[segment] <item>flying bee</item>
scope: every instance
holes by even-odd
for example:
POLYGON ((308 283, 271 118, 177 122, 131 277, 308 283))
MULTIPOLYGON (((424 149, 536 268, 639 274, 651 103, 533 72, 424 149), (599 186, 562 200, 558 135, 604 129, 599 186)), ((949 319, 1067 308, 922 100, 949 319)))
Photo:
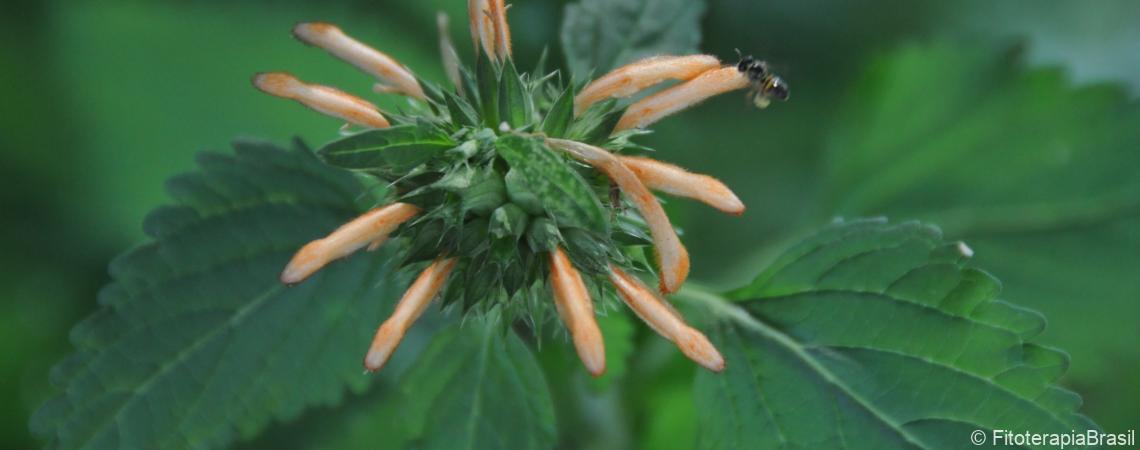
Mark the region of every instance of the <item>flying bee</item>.
POLYGON ((767 107, 773 99, 784 101, 788 100, 790 89, 788 85, 781 77, 774 74, 769 70, 767 62, 756 59, 752 56, 741 56, 736 68, 749 79, 751 86, 748 96, 755 106, 762 109, 767 107))

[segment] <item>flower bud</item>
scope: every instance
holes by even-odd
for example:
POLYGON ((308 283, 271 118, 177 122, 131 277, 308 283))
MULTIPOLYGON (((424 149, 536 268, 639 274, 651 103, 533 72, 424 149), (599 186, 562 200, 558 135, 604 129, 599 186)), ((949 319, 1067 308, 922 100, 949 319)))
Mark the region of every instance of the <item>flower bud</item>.
POLYGON ((587 370, 595 376, 599 376, 605 372, 605 354, 603 337, 595 319, 593 305, 585 285, 579 274, 560 247, 548 254, 551 274, 550 282, 552 286, 556 308, 563 322, 569 331, 578 354, 587 370))
POLYGON ((294 36, 303 42, 321 48, 367 73, 388 84, 393 91, 421 99, 427 98, 413 73, 389 56, 370 47, 348 36, 339 28, 332 24, 317 22, 297 24, 293 30, 294 36))
POLYGON ((281 283, 294 284, 302 281, 332 261, 346 256, 366 246, 376 247, 385 240, 389 234, 406 221, 420 212, 418 207, 404 203, 394 203, 383 207, 374 209, 341 226, 327 237, 310 242, 300 249, 292 258, 280 276, 281 283))
POLYGON ((390 124, 373 104, 333 88, 317 85, 307 84, 286 73, 274 72, 276 73, 261 73, 254 76, 253 84, 260 90, 275 96, 292 99, 312 109, 327 115, 345 120, 354 124, 375 128, 388 128, 390 124))
POLYGON ((745 211, 745 206, 733 192, 720 181, 710 176, 691 173, 677 166, 648 158, 628 156, 619 156, 620 161, 627 167, 649 188, 677 196, 696 199, 727 213, 735 215, 740 215, 745 211))
POLYGON ((614 70, 588 84, 575 98, 575 115, 580 114, 597 101, 614 97, 629 97, 647 88, 669 79, 682 80, 689 80, 702 73, 720 66, 720 62, 716 57, 709 55, 689 55, 685 56, 660 56, 643 59, 614 70))
POLYGON ((391 356, 412 324, 420 317, 443 286, 456 261, 453 257, 435 261, 419 275, 397 304, 392 314, 378 329, 364 360, 364 366, 369 371, 374 372, 382 368, 391 356))
POLYGON ((615 132, 631 128, 642 128, 667 116, 701 102, 713 96, 734 90, 746 88, 750 85, 748 78, 735 67, 725 67, 705 72, 691 80, 658 93, 636 102, 628 108, 614 129, 615 132))
POLYGON ((625 303, 645 322, 660 335, 676 344, 684 355, 711 371, 720 372, 725 368, 725 361, 713 344, 699 331, 687 325, 675 310, 638 280, 615 266, 611 266, 610 279, 625 303))

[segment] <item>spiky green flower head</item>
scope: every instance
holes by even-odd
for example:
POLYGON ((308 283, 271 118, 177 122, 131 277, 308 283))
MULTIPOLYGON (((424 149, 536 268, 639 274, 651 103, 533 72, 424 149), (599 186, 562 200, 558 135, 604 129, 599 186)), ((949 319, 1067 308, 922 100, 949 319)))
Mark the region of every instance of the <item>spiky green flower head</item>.
POLYGON ((304 83, 285 73, 262 73, 253 82, 262 91, 288 98, 367 130, 352 132, 317 151, 325 163, 374 177, 390 189, 385 203, 299 250, 281 276, 283 283, 298 283, 328 263, 365 247, 372 249, 387 241, 399 246, 400 266, 423 270, 379 331, 365 361, 367 369, 378 370, 395 349, 404 333, 434 298, 467 314, 494 315, 509 323, 522 319, 537 328, 557 310, 586 366, 595 375, 605 371, 603 344, 594 319, 594 301, 620 297, 644 320, 698 363, 717 371, 725 364, 711 344, 633 274, 657 278, 661 294, 677 291, 688 275, 689 256, 650 189, 699 200, 736 215, 745 209, 735 195, 716 179, 636 155, 648 150, 632 142, 650 123, 722 92, 754 86, 749 73, 707 55, 661 56, 635 62, 588 83, 569 79, 557 71, 520 71, 511 55, 505 5, 499 0, 473 0, 468 3, 476 55, 473 67, 462 65, 446 34, 446 18, 441 16, 441 50, 450 85, 441 85, 419 78, 395 60, 355 40, 330 23, 300 23, 293 32, 301 41, 322 48, 380 79, 376 91, 408 96, 409 108, 398 113, 380 111, 368 102, 332 88, 304 83), (632 103, 622 99, 669 79, 681 83, 632 103))

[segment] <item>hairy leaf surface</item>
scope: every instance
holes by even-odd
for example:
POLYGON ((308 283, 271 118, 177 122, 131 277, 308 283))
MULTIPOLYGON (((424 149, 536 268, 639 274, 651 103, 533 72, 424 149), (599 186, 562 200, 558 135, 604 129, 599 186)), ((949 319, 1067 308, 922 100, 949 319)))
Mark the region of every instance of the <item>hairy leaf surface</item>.
POLYGON ((940 225, 950 238, 967 240, 976 252, 978 264, 1002 276, 1009 301, 1040 309, 1053 323, 1042 341, 1064 347, 1078 361, 1068 381, 1084 391, 1094 414, 1140 415, 1140 402, 1119 400, 1140 398, 1140 356, 1133 343, 1139 342, 1140 280, 1136 275, 1140 262, 1140 104, 1129 100, 1120 86, 1102 85, 1075 87, 1059 69, 1026 69, 1009 53, 941 45, 909 47, 873 62, 870 71, 856 84, 829 140, 826 194, 831 213, 842 215, 885 215, 899 219, 917 219, 940 225))
POLYGON ((534 356, 518 336, 496 324, 472 321, 451 328, 440 333, 404 378, 401 389, 408 402, 400 415, 410 424, 410 435, 420 448, 448 450, 461 449, 543 449, 552 447, 555 439, 554 412, 546 382, 534 356))
POLYGON ((914 221, 892 225, 878 219, 836 223, 784 253, 750 285, 729 295, 737 301, 730 303, 710 294, 698 294, 714 310, 710 336, 723 352, 728 368, 722 375, 700 371, 695 385, 703 448, 781 448, 958 449, 968 447, 972 430, 1012 429, 1045 433, 1096 428, 1088 419, 1076 413, 1080 397, 1053 384, 1069 366, 1066 354, 1031 342, 1045 327, 1043 316, 997 299, 1001 284, 985 272, 966 266, 968 252, 958 243, 946 243, 937 229, 914 221))
POLYGON ((318 153, 325 162, 333 166, 357 170, 374 170, 383 175, 393 177, 403 175, 413 168, 434 156, 456 145, 448 136, 437 129, 426 124, 406 124, 383 129, 369 130, 334 141, 320 148, 318 153))
MULTIPOLYGON (((310 279, 292 288, 278 282, 279 272, 299 246, 332 230, 361 211, 357 200, 367 188, 350 173, 324 166, 306 148, 288 151, 267 144, 237 143, 235 156, 207 153, 199 157, 200 171, 172 179, 167 186, 175 202, 152 213, 143 225, 151 241, 114 259, 110 269, 113 280, 99 295, 99 310, 72 330, 71 339, 77 351, 53 369, 52 381, 62 392, 37 411, 31 426, 58 448, 208 448, 224 446, 238 437, 251 437, 274 419, 292 419, 308 406, 338 404, 347 390, 358 392, 367 387, 369 377, 362 375, 361 358, 378 323, 404 285, 390 275, 385 254, 365 253, 334 263, 310 279)), ((395 355, 399 367, 414 350, 395 355)), ((410 348, 420 339, 413 330, 410 348)))

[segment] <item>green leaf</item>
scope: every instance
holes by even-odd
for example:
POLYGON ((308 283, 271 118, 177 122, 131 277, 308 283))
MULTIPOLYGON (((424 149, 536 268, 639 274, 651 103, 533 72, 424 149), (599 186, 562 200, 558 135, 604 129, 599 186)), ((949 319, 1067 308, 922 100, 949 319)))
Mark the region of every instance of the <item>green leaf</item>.
POLYGON ((701 0, 582 0, 566 6, 561 32, 561 39, 568 65, 574 78, 586 80, 592 71, 595 76, 624 64, 647 57, 663 54, 684 54, 696 52, 700 39, 700 20, 705 8, 705 2, 701 0))
POLYGON ((497 100, 499 97, 500 72, 493 62, 489 60, 484 53, 480 52, 478 58, 476 65, 476 81, 478 89, 478 95, 481 100, 480 105, 482 110, 484 125, 493 129, 498 129, 500 123, 499 104, 497 100))
MULTIPOLYGON (((565 159, 548 148, 539 139, 515 135, 507 135, 497 139, 496 150, 499 154, 523 180, 528 188, 540 198, 543 206, 560 227, 575 227, 589 230, 603 236, 608 236, 609 232, 608 218, 599 200, 585 180, 569 166, 565 159)), ((510 192, 512 183, 508 176, 507 187, 510 192)))
POLYGON ((443 91, 443 95, 445 99, 449 114, 452 120, 459 125, 472 127, 478 125, 478 116, 472 106, 464 99, 448 91, 443 91))
POLYGON ((781 256, 750 285, 731 294, 735 303, 711 294, 693 293, 686 296, 710 308, 713 318, 709 335, 728 361, 723 374, 701 371, 694 387, 700 418, 702 448, 894 448, 959 449, 968 447, 969 433, 974 430, 1010 429, 1060 433, 1095 428, 1095 424, 1075 412, 1081 398, 1053 384, 1069 366, 1066 354, 1029 341, 1044 329, 1043 316, 996 299, 1001 284, 984 272, 965 266, 967 259, 959 243, 945 243, 937 229, 914 222, 890 225, 881 219, 837 223, 799 244, 781 256))
POLYGON ((153 240, 116 258, 109 267, 113 281, 100 292, 98 311, 74 328, 70 337, 77 351, 53 369, 51 380, 62 392, 37 410, 30 425, 56 448, 208 448, 224 446, 240 436, 253 436, 271 421, 293 418, 308 406, 338 404, 348 389, 358 393, 367 387, 369 378, 361 375, 360 358, 380 320, 403 284, 391 276, 387 253, 365 253, 331 265, 299 286, 285 287, 276 278, 292 253, 306 242, 323 235, 360 212, 354 200, 369 189, 348 172, 324 166, 306 149, 286 151, 269 144, 237 143, 235 156, 207 153, 199 156, 200 171, 171 179, 167 188, 176 201, 149 214, 143 229, 153 240))
POLYGON ((416 441, 418 449, 545 449, 553 447, 555 440, 554 412, 546 382, 533 354, 513 332, 504 333, 500 325, 470 321, 440 333, 404 378, 400 388, 411 400, 398 416, 412 424, 410 436, 416 441))
POLYGON ((625 108, 618 108, 616 99, 610 99, 593 104, 579 117, 571 123, 566 132, 566 138, 590 144, 601 145, 609 138, 624 112, 625 108))
POLYGON ((502 120, 507 122, 512 128, 520 128, 530 123, 534 108, 530 101, 530 95, 526 92, 525 87, 513 62, 509 61, 504 65, 501 77, 499 91, 499 112, 502 120))
POLYGON ((318 154, 326 163, 338 167, 357 170, 374 170, 386 177, 393 178, 405 175, 408 171, 446 150, 454 147, 456 143, 446 134, 426 123, 393 126, 389 128, 370 130, 334 141, 319 149, 318 154))
POLYGON ((883 214, 898 218, 914 218, 939 224, 951 238, 965 240, 976 251, 978 263, 1002 275, 1007 299, 1042 310, 1053 324, 1042 342, 1064 346, 1078 362, 1066 380, 1092 398, 1089 413, 1095 417, 1136 416, 1140 389, 1132 380, 1140 379, 1140 356, 1134 345, 1140 338, 1134 319, 1140 316, 1140 284, 1133 281, 1140 262, 1140 132, 1140 105, 1114 85, 1073 86, 1059 69, 1027 69, 1009 53, 943 45, 909 47, 873 61, 871 70, 855 85, 828 143, 827 203, 833 213, 843 215, 883 214), (1104 339, 1103 331, 1112 330, 1114 339, 1104 339))
POLYGON ((547 135, 553 137, 561 137, 565 134, 573 119, 573 109, 574 89, 571 83, 561 94, 550 108, 543 120, 542 127, 542 131, 547 135))

